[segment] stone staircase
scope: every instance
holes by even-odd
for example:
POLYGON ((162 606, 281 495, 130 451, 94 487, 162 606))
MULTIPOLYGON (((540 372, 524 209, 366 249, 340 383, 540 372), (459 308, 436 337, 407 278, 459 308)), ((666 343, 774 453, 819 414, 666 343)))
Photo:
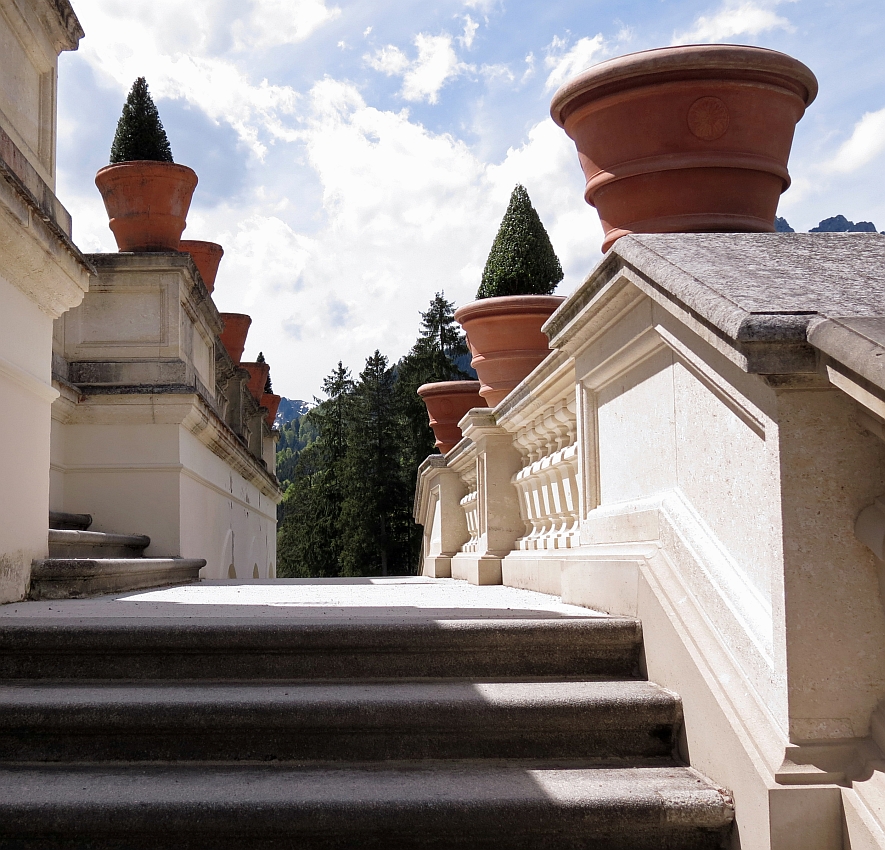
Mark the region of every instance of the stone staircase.
POLYGON ((50 512, 49 558, 34 561, 32 565, 30 599, 58 599, 77 598, 199 581, 199 570, 207 563, 201 559, 167 558, 145 558, 143 552, 150 544, 150 538, 143 535, 124 535, 88 531, 93 519, 90 515, 50 512))
POLYGON ((309 619, 210 617, 85 618, 47 609, 45 616, 0 620, 0 848, 127 848, 206 848, 330 850, 344 848, 513 848, 520 850, 658 850, 723 848, 734 818, 731 799, 674 756, 682 715, 678 696, 640 678, 641 625, 636 620, 595 616, 566 619, 410 619, 345 612, 309 619))

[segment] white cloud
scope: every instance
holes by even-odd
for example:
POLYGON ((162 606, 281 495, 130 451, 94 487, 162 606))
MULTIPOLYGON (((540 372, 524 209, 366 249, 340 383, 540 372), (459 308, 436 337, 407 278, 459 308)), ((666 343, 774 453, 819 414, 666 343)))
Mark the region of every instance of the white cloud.
POLYGON ((463 35, 458 37, 458 40, 461 45, 467 49, 471 47, 474 41, 476 33, 480 25, 469 16, 471 15, 466 15, 464 21, 464 30, 463 35))
POLYGON ((388 75, 403 75, 411 63, 407 56, 398 48, 392 45, 377 49, 374 55, 364 57, 365 61, 374 69, 388 75))
POLYGON ((151 4, 104 3, 99 0, 79 0, 76 11, 89 35, 84 41, 79 53, 100 75, 113 81, 124 94, 137 76, 146 76, 155 98, 179 98, 204 111, 213 121, 229 123, 258 157, 265 155, 267 139, 292 139, 290 125, 299 96, 290 86, 270 84, 267 80, 254 81, 241 65, 209 47, 220 39, 236 50, 273 46, 306 38, 315 28, 338 13, 317 0, 255 0, 244 6, 243 15, 232 20, 210 0, 195 0, 182 6, 177 0, 153 0, 151 4), (250 30, 252 17, 261 13, 263 23, 254 30, 250 30), (248 30, 250 34, 248 44, 241 35, 248 30))
MULTIPOLYGON (((217 14, 203 19, 208 0, 181 6, 177 28, 169 23, 173 0, 152 0, 151 6, 78 0, 89 36, 78 55, 124 92, 139 73, 147 75, 155 95, 184 98, 220 122, 229 122, 256 152, 269 148, 265 161, 250 157, 242 190, 222 203, 192 207, 186 235, 220 242, 226 248, 214 295, 220 310, 249 313, 254 320, 247 344, 247 360, 263 350, 272 365, 275 387, 289 397, 310 398, 339 359, 358 372, 375 347, 395 358, 406 352, 416 336, 419 313, 438 289, 461 305, 473 299, 487 255, 514 183, 526 184, 567 272, 561 291, 573 289, 597 257, 602 236, 595 213, 582 201, 583 180, 571 141, 546 118, 531 129, 525 141, 491 163, 452 133, 432 131, 411 119, 408 111, 383 111, 366 102, 357 85, 326 77, 303 96, 286 86, 251 80, 242 52, 230 58, 234 43, 229 25, 217 14), (226 37, 227 53, 206 46, 226 37), (293 142, 270 150, 274 138, 293 142)), ((384 48, 369 59, 371 67, 402 79, 403 95, 432 102, 452 77, 467 73, 508 80, 510 72, 504 65, 467 66, 458 61, 454 36, 420 36, 412 51, 384 48)), ((62 174, 66 201, 74 214, 77 243, 89 250, 114 250, 100 198, 91 185, 62 174)))
POLYGON ((266 48, 287 44, 294 44, 304 40, 325 23, 340 16, 341 10, 336 7, 328 7, 323 0, 251 0, 251 14, 234 21, 232 29, 239 49, 266 48))
MULTIPOLYGON (((484 14, 488 14, 499 5, 499 0, 464 0, 464 5, 469 8, 475 9, 484 14)), ((503 2, 500 3, 503 7, 503 2)))
POLYGON ((774 12, 773 7, 779 4, 779 0, 771 0, 767 2, 727 0, 716 12, 698 17, 689 31, 674 35, 672 44, 705 43, 715 43, 741 35, 757 36, 761 33, 776 29, 792 30, 790 21, 774 12))
POLYGON ((864 114, 860 121, 856 124, 850 138, 841 145, 835 156, 828 165, 828 170, 843 173, 851 173, 861 168, 885 152, 885 108, 864 114))
POLYGON ((401 95, 405 100, 416 102, 424 101, 433 104, 438 102, 440 89, 451 79, 467 71, 474 71, 475 67, 460 62, 454 49, 452 36, 446 33, 436 36, 419 33, 414 40, 418 56, 412 61, 397 46, 389 45, 364 58, 369 66, 390 76, 396 75, 404 77, 401 95))
MULTIPOLYGON (((302 137, 309 163, 322 185, 323 226, 308 237, 263 211, 257 198, 254 212, 230 232, 217 237, 228 250, 219 273, 215 299, 221 310, 248 312, 255 319, 246 350, 249 358, 262 349, 271 363, 275 385, 288 396, 309 397, 339 359, 356 372, 376 347, 395 359, 407 351, 416 336, 419 313, 438 289, 460 304, 473 300, 487 254, 515 183, 525 184, 550 234, 568 276, 561 290, 573 289, 597 256, 602 237, 597 218, 581 197, 583 181, 571 141, 551 121, 542 121, 530 131, 525 144, 509 150, 499 163, 487 164, 461 140, 445 133, 435 133, 411 120, 407 111, 382 111, 367 104, 355 86, 328 78, 316 84, 310 95, 302 137)), ((212 233, 211 221, 195 222, 194 233, 212 233)))
POLYGON ((501 81, 507 83, 511 83, 515 81, 515 76, 509 66, 502 64, 485 64, 479 67, 479 72, 488 82, 501 81))
POLYGON ((583 37, 569 49, 567 40, 555 36, 547 51, 545 65, 550 71, 545 86, 548 91, 557 88, 570 78, 579 73, 601 58, 606 49, 606 44, 602 35, 598 34, 593 37, 583 37))
POLYGON ((418 50, 418 59, 404 76, 402 94, 406 100, 419 101, 425 100, 432 104, 438 102, 438 93, 445 83, 453 77, 458 75, 464 67, 459 61, 452 46, 452 39, 449 35, 431 36, 419 34, 414 41, 418 50))

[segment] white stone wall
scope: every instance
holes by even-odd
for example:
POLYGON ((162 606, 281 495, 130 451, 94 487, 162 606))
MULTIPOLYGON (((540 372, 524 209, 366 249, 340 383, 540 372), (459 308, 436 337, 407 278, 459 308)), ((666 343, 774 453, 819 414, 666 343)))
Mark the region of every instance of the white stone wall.
POLYGON ((5 166, 0 178, 0 516, 0 603, 22 599, 29 585, 31 560, 47 555, 51 403, 57 395, 51 384, 53 319, 80 302, 88 285, 90 267, 70 241, 70 218, 54 196, 55 112, 55 74, 58 52, 75 48, 82 31, 66 4, 40 0, 0 0, 0 158, 5 166))
MULTIPOLYGON (((52 509, 93 515, 93 531, 147 534, 152 540, 145 554, 150 557, 178 556, 207 559, 207 565, 200 574, 205 578, 275 578, 276 503, 269 480, 262 489, 232 469, 184 425, 175 422, 143 424, 56 423, 53 436, 53 470, 55 474, 52 509)), ((106 405, 106 411, 93 409, 89 418, 97 419, 113 405, 106 405)))

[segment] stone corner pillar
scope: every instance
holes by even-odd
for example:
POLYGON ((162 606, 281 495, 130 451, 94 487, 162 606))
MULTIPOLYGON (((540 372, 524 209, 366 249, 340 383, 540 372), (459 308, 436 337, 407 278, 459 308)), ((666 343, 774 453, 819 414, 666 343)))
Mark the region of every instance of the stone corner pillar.
POLYGON ((419 466, 413 515, 416 523, 424 527, 420 572, 424 576, 439 578, 451 578, 451 561, 470 537, 461 502, 468 491, 456 472, 448 466, 444 455, 431 455, 419 466))
POLYGON ((517 490, 513 484, 513 477, 522 467, 521 456, 513 444, 513 436, 498 424, 492 409, 473 409, 459 423, 463 436, 473 442, 476 468, 476 542, 471 552, 462 552, 453 559, 453 576, 478 585, 502 584, 502 559, 512 551, 515 541, 524 533, 525 525, 521 517, 517 490))

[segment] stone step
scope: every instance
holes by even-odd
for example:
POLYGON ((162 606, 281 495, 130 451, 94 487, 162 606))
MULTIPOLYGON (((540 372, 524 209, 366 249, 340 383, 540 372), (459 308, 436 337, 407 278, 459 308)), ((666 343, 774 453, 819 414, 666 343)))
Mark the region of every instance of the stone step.
POLYGON ((92 516, 88 514, 80 514, 50 511, 49 514, 49 528, 59 530, 85 530, 89 528, 92 522, 92 516))
POLYGON ((51 559, 116 558, 140 558, 145 550, 150 544, 150 538, 143 535, 131 535, 113 534, 80 530, 71 530, 49 529, 49 555, 51 559))
POLYGON ((614 769, 541 764, 496 765, 477 762, 443 762, 410 766, 367 765, 330 767, 242 766, 129 766, 114 768, 3 767, 0 771, 0 848, 52 850, 78 848, 142 850, 170 847, 251 850, 328 850, 346 848, 507 848, 511 850, 653 850, 719 850, 734 818, 731 799, 690 769, 677 767, 614 769))
POLYGON ((199 581, 199 571, 207 562, 201 559, 166 558, 51 558, 32 562, 30 598, 36 600, 77 598, 199 581))
POLYGON ((374 761, 419 759, 536 759, 579 758, 593 761, 635 759, 671 760, 682 709, 677 695, 644 681, 532 682, 425 681, 421 682, 242 684, 25 684, 0 686, 0 760, 7 762, 38 761, 97 762, 109 760, 138 761, 374 761))
MULTIPOLYGON (((9 619, 0 622, 0 679, 256 680, 448 678, 512 678, 534 677, 579 679, 594 676, 629 678, 638 676, 642 634, 638 619, 600 616, 549 619, 440 620, 312 618, 261 619, 257 617, 179 618, 87 618, 60 617, 9 619)), ((193 580, 202 561, 166 562, 182 564, 181 581, 193 580), (186 578, 184 564, 192 571, 186 578)), ((74 573, 81 564, 94 564, 97 572, 102 562, 67 561, 74 573)), ((38 573, 53 572, 49 562, 39 562, 38 573)), ((135 565, 152 564, 152 558, 117 563, 135 565)))

